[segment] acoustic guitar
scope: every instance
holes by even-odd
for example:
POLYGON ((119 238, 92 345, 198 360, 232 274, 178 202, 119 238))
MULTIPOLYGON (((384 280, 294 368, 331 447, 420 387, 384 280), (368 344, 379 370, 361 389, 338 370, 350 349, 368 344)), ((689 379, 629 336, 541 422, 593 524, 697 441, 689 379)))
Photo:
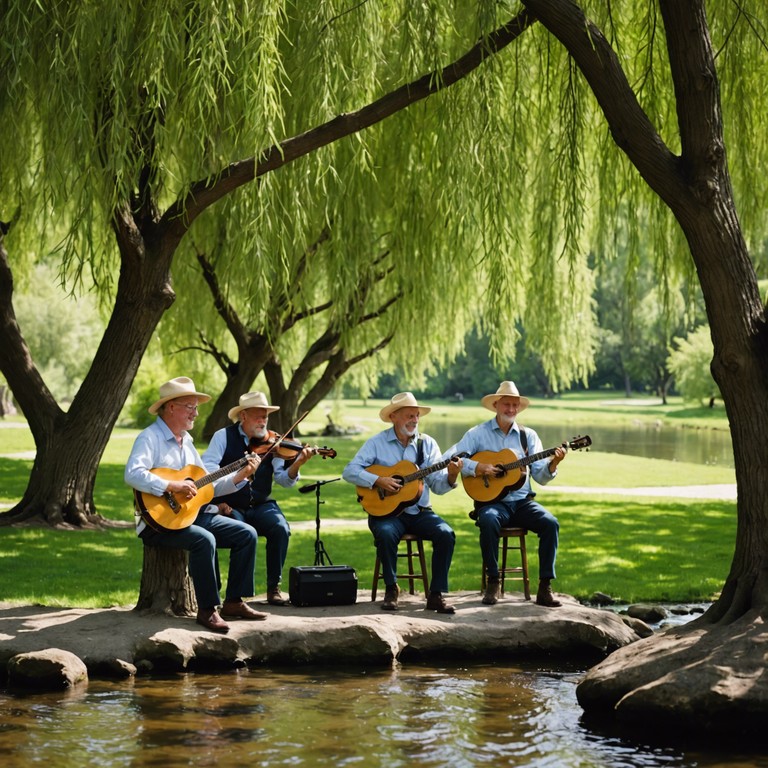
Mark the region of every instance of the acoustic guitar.
MULTIPOLYGON (((525 482, 528 472, 528 465, 554 454, 558 447, 520 458, 510 449, 503 449, 497 452, 489 451, 479 451, 470 458, 479 463, 492 464, 502 470, 501 474, 494 476, 461 476, 465 491, 475 501, 488 503, 500 500, 510 492, 519 489, 525 482)), ((592 442, 590 436, 581 436, 559 446, 574 450, 588 448, 592 442)))
POLYGON ((403 460, 392 466, 372 465, 367 468, 368 471, 381 477, 392 477, 400 480, 402 485, 396 493, 388 493, 378 487, 368 488, 360 486, 356 486, 358 500, 369 515, 380 517, 398 516, 402 510, 416 502, 423 492, 423 478, 446 467, 454 460, 468 455, 464 453, 452 457, 420 470, 413 462, 403 460))
POLYGON ((200 466, 190 464, 179 470, 160 467, 150 470, 153 474, 170 481, 192 480, 198 491, 196 495, 190 499, 185 498, 178 494, 167 492, 159 496, 134 490, 135 504, 143 519, 150 527, 159 532, 180 530, 189 527, 195 520, 200 509, 211 501, 214 494, 212 483, 242 468, 253 454, 246 454, 243 458, 210 473, 200 466))

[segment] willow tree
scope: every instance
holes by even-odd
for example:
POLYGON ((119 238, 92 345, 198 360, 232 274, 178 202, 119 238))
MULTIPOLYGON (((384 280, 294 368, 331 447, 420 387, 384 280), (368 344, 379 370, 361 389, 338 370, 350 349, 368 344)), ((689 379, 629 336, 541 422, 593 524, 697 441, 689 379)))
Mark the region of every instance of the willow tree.
MULTIPOLYGON (((766 226, 755 214, 764 212, 766 187, 757 158, 765 156, 766 136, 753 115, 763 114, 768 57, 760 19, 762 3, 711 3, 711 28, 704 0, 664 0, 638 8, 561 0, 523 0, 550 34, 548 45, 561 45, 588 84, 613 141, 630 163, 616 168, 604 193, 606 215, 625 194, 635 197, 651 193, 658 205, 657 233, 669 233, 672 220, 682 233, 686 248, 658 253, 672 267, 676 254, 694 267, 701 285, 714 346, 712 373, 722 393, 730 424, 738 489, 736 549, 731 569, 719 598, 702 618, 681 629, 648 639, 615 653, 590 673, 578 689, 579 701, 588 709, 613 713, 627 723, 652 721, 659 727, 764 737, 768 689, 765 661, 768 651, 764 622, 768 609, 768 449, 764 436, 768 428, 768 343, 765 308, 737 209, 730 167, 741 191, 741 211, 752 239, 759 242, 766 226), (718 68, 732 112, 724 115, 718 68), (648 186, 634 184, 635 173, 648 186)), ((579 108, 589 109, 590 101, 578 99, 579 108)))
MULTIPOLYGON (((249 195, 255 218, 245 232, 255 246, 286 217, 286 209, 272 209, 271 177, 300 158, 307 158, 299 189, 322 188, 335 171, 334 147, 352 140, 359 173, 375 173, 376 166, 399 165, 398 203, 405 214, 397 235, 407 247, 396 249, 415 298, 421 281, 434 280, 437 268, 429 244, 430 228, 447 224, 463 231, 476 224, 462 219, 455 206, 465 194, 452 178, 441 178, 438 160, 456 148, 440 147, 433 158, 412 156, 405 141, 399 157, 374 159, 362 131, 464 79, 533 23, 527 13, 500 23, 473 2, 459 3, 447 14, 436 5, 362 3, 352 10, 336 0, 316 4, 309 14, 302 3, 214 2, 132 2, 118 6, 85 3, 44 6, 31 0, 14 0, 0 10, 4 38, 0 66, 9 75, 0 82, 0 108, 7 131, 0 148, 0 163, 8 181, 0 188, 0 210, 10 226, 0 245, 0 366, 29 423, 38 449, 25 495, 3 518, 3 522, 31 521, 74 526, 100 523, 92 493, 98 462, 150 339, 175 297, 171 274, 176 252, 193 224, 202 227, 207 209, 231 195, 249 195), (32 248, 44 255, 52 248, 60 257, 62 278, 75 291, 87 272, 112 312, 88 374, 66 412, 57 404, 36 369, 14 315, 12 256, 21 264, 32 248), (424 216, 442 198, 455 203, 447 223, 424 216), (51 245, 51 236, 64 226, 69 235, 51 245)), ((484 226, 496 211, 499 222, 476 232, 477 247, 508 257, 513 250, 512 223, 495 200, 495 192, 513 178, 508 162, 495 163, 488 145, 478 152, 477 130, 496 136, 503 123, 485 103, 482 120, 476 108, 456 111, 455 130, 469 140, 461 150, 485 166, 474 171, 484 226)), ((586 319, 553 345, 566 360, 583 366, 586 319)), ((439 146, 436 135, 426 132, 441 120, 432 110, 409 111, 407 121, 426 130, 415 149, 439 146)), ((272 266, 286 260, 293 240, 285 239, 273 251, 252 250, 272 266)), ((501 295, 494 301, 496 318, 513 319, 526 304, 509 307, 501 295)), ((302 232, 301 197, 290 210, 292 226, 302 232)), ((476 101, 474 87, 461 93, 461 107, 476 101)), ((547 315, 541 303, 527 307, 531 317, 547 315)), ((553 275, 568 272, 548 253, 553 275)), ((479 261, 486 253, 454 255, 479 261)))
MULTIPOLYGON (((330 291, 309 305, 300 299, 302 281, 317 282, 308 267, 310 252, 303 254, 289 280, 279 287, 274 284, 265 292, 269 310, 261 322, 246 320, 218 278, 223 269, 201 253, 197 257, 214 305, 237 353, 230 355, 223 344, 217 341, 199 319, 197 331, 200 344, 191 348, 204 352, 222 371, 226 380, 205 421, 203 436, 208 441, 215 431, 229 423, 227 413, 242 393, 252 389, 257 376, 264 373, 271 403, 281 409, 271 419, 272 428, 283 433, 326 398, 349 369, 386 349, 394 339, 398 325, 395 314, 403 293, 382 293, 381 286, 391 273, 386 252, 372 258, 356 276, 356 292, 340 300, 330 291)), ((245 306, 253 305, 255 297, 249 296, 245 306)))

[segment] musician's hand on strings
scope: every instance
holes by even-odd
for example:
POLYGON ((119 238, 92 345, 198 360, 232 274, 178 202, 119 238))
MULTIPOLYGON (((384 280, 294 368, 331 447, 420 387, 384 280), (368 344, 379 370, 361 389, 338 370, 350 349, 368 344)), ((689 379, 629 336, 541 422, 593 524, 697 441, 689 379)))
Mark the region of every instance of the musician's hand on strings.
POLYGON ((400 479, 395 477, 381 476, 374 482, 374 486, 382 489, 386 494, 394 494, 400 491, 402 487, 402 483, 400 479))
POLYGON ((256 472, 261 462, 261 458, 255 454, 246 454, 246 465, 234 476, 233 481, 237 484, 250 477, 256 472))
POLYGON ((448 465, 448 481, 452 486, 456 484, 456 480, 463 465, 463 460, 461 456, 453 456, 448 465))
POLYGON ((475 476, 491 476, 495 477, 500 475, 504 471, 499 466, 485 463, 478 463, 475 469, 475 476))
POLYGON ((193 480, 189 479, 186 479, 182 481, 169 481, 166 491, 181 496, 186 499, 192 499, 197 493, 197 488, 193 480))
POLYGON ((559 463, 565 458, 567 451, 567 444, 565 444, 556 448, 552 458, 548 466, 551 474, 555 472, 559 463))

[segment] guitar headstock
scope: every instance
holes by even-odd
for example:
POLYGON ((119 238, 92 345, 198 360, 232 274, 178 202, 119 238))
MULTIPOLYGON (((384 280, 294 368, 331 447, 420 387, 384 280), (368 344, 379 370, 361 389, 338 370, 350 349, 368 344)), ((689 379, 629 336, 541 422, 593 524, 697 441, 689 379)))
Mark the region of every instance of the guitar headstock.
POLYGON ((575 450, 588 449, 592 443, 591 438, 587 435, 583 436, 578 436, 570 440, 567 445, 570 450, 575 450))

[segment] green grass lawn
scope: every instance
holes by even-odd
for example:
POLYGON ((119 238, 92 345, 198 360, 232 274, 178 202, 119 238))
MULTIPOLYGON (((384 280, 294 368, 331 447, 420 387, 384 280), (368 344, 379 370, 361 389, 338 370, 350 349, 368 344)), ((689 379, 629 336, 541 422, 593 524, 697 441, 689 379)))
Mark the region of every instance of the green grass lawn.
MULTIPOLYGON (((599 590, 624 601, 702 601, 712 599, 725 581, 734 552, 736 514, 734 502, 556 493, 541 489, 539 498, 561 521, 561 534, 556 589, 584 599, 599 590)), ((77 531, 0 527, 0 601, 61 606, 96 607, 133 604, 137 598, 143 550, 132 529, 77 531)), ((600 488, 735 482, 732 469, 594 452, 572 452, 560 468, 557 484, 600 488)), ((450 575, 452 590, 479 590, 481 566, 477 530, 467 515, 472 503, 460 487, 442 497, 433 497, 433 506, 457 531, 457 543, 450 575)), ((123 484, 123 466, 138 430, 115 429, 107 447, 97 479, 95 496, 99 512, 110 520, 132 521, 131 491, 123 484)), ((302 469, 302 483, 336 478, 367 435, 382 428, 377 414, 384 401, 334 405, 334 420, 346 425, 359 424, 366 430, 362 435, 327 440, 338 453, 336 460, 315 458, 302 469)), ((321 527, 321 538, 333 563, 355 566, 361 589, 370 589, 375 555, 368 528, 321 527)), ((712 416, 709 409, 690 409, 680 403, 662 406, 622 404, 609 413, 610 421, 648 419, 701 428, 728 428, 722 410, 712 416)), ((527 420, 533 426, 572 419, 583 421, 587 410, 592 421, 605 417, 603 401, 610 396, 589 394, 536 402, 536 421, 527 420)), ((321 519, 366 520, 352 488, 342 480, 322 487, 321 519)), ((31 460, 0 457, 0 505, 6 509, 19 499, 26 488, 31 460)), ((291 522, 315 521, 316 497, 276 487, 275 495, 291 522)), ((293 533, 286 567, 314 564, 315 527, 293 533)), ((484 420, 489 414, 476 403, 433 403, 433 415, 463 423, 484 420)), ((1 428, 0 455, 35 450, 29 431, 21 428, 1 428)), ((537 572, 536 537, 528 538, 529 561, 534 590, 537 572)), ((256 575, 257 592, 264 592, 264 549, 260 541, 256 575)), ((321 408, 306 420, 307 431, 321 430, 326 410, 321 408)))

